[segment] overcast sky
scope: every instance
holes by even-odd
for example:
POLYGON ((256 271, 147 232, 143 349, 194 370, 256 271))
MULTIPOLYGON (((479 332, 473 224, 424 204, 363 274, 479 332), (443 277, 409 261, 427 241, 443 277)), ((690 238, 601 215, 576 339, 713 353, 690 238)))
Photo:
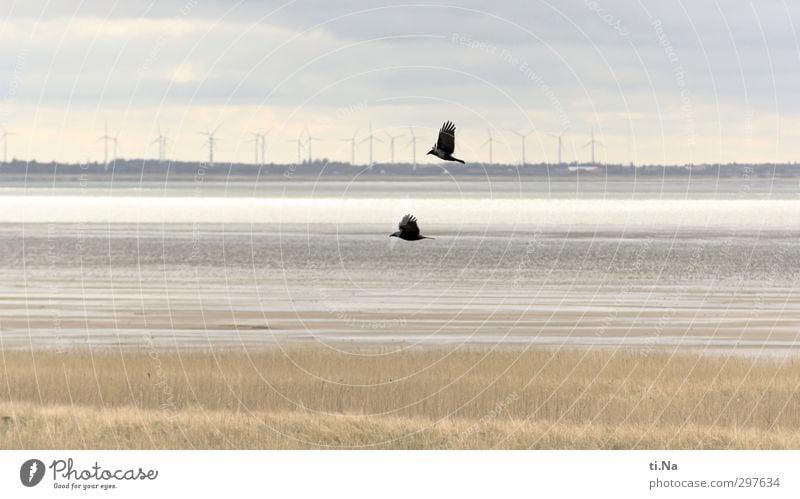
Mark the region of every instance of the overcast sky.
MULTIPOLYGON (((294 2, 201 0, 49 1, 8 0, 0 8, 0 122, 8 131, 9 156, 26 159, 82 161, 103 159, 103 146, 97 142, 106 121, 111 135, 119 134, 120 157, 155 157, 158 125, 170 135, 169 157, 196 161, 206 157, 201 131, 219 126, 217 157, 220 161, 252 161, 254 153, 248 132, 272 128, 267 144, 269 160, 287 162, 296 160, 294 140, 306 126, 319 141, 313 143, 313 156, 350 160, 350 145, 344 139, 356 132, 363 139, 371 120, 376 137, 374 159, 389 160, 388 134, 401 136, 395 142, 396 160, 410 160, 409 126, 416 132, 421 162, 443 120, 457 123, 457 155, 472 163, 489 161, 488 132, 492 133, 494 162, 520 162, 521 143, 512 130, 537 130, 527 138, 527 161, 556 161, 556 140, 548 135, 569 127, 564 139, 564 160, 589 160, 591 129, 600 143, 595 152, 601 161, 650 163, 798 161, 800 154, 800 49, 795 23, 800 27, 800 4, 786 0, 673 2, 625 0, 515 1, 440 0, 436 2, 300 0, 294 2)), ((367 162, 367 143, 358 149, 358 162, 367 162)))

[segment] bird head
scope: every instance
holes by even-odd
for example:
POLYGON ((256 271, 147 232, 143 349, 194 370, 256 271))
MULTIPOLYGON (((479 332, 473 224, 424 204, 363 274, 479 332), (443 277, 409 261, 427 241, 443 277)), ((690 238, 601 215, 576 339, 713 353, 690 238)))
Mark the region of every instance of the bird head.
POLYGON ((393 233, 388 237, 398 237, 400 236, 400 232, 398 231, 393 233))
POLYGON ((426 153, 426 155, 436 154, 435 153, 433 147, 431 150, 426 153))

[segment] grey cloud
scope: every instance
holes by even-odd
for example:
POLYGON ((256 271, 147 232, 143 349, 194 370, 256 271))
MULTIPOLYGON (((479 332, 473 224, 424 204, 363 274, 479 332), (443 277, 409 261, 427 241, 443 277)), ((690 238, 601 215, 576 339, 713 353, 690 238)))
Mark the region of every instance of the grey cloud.
POLYGON ((499 2, 442 0, 438 6, 397 7, 398 2, 357 0, 343 2, 312 0, 294 2, 194 0, 104 2, 89 0, 76 4, 39 1, 14 3, 7 20, 22 22, 23 36, 3 37, 4 50, 0 55, 0 92, 15 86, 12 102, 58 104, 89 108, 108 105, 156 106, 162 104, 188 107, 217 104, 315 107, 323 115, 362 101, 399 108, 424 102, 403 96, 453 100, 481 113, 513 112, 517 105, 528 111, 571 117, 630 111, 654 116, 678 107, 685 87, 697 112, 720 107, 787 114, 800 112, 796 86, 800 72, 800 53, 793 21, 800 18, 800 5, 782 1, 664 2, 628 0, 522 1, 499 2), (71 19, 175 20, 198 24, 198 28, 178 36, 158 31, 135 35, 86 32, 74 37, 55 31, 25 37, 25 26, 38 20, 57 31, 71 19))

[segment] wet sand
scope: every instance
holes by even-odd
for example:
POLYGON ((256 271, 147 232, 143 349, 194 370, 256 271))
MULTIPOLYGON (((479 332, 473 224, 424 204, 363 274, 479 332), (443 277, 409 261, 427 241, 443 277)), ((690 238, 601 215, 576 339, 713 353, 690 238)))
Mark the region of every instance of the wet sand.
POLYGON ((40 224, 1 226, 0 349, 100 347, 216 348, 314 342, 343 349, 377 345, 400 349, 418 346, 472 346, 476 348, 601 348, 689 350, 715 355, 788 356, 800 351, 800 294, 797 287, 800 256, 796 233, 782 231, 747 233, 685 231, 679 234, 650 233, 514 232, 441 234, 432 244, 397 244, 381 234, 381 227, 360 228, 355 232, 284 225, 40 224))

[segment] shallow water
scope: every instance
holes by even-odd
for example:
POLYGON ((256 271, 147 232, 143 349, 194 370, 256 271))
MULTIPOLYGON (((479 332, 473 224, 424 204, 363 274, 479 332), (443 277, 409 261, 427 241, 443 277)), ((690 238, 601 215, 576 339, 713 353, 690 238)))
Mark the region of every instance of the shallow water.
POLYGON ((610 182, 309 182, 289 181, 267 185, 185 184, 55 188, 39 185, 8 187, 0 191, 0 337, 3 348, 94 346, 160 346, 203 347, 313 341, 342 347, 380 343, 404 348, 415 345, 460 345, 568 348, 692 349, 716 354, 793 355, 800 330, 800 201, 794 180, 735 179, 726 181, 610 182), (412 244, 387 237, 405 212, 416 213, 424 232, 437 238, 412 244))

